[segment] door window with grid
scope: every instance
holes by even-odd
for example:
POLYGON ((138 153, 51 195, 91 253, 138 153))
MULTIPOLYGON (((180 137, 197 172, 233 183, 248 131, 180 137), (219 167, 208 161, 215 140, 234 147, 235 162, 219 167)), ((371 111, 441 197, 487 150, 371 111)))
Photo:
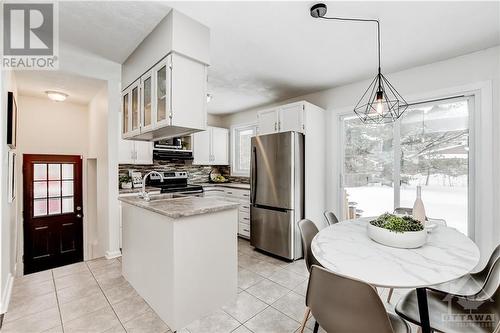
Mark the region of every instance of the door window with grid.
POLYGON ((50 215, 54 215, 74 212, 74 164, 62 163, 35 163, 33 167, 33 217, 38 217, 50 215))

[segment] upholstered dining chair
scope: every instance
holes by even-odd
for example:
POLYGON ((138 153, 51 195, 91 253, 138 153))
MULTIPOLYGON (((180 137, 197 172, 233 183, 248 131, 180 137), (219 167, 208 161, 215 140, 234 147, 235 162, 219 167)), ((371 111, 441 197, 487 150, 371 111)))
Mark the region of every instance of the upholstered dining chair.
POLYGON ((326 220, 328 225, 330 226, 331 225, 338 223, 339 221, 335 214, 333 212, 329 211, 325 211, 324 214, 326 220))
MULTIPOLYGON (((303 254, 307 269, 310 273, 312 265, 316 265, 320 266, 313 254, 311 250, 311 243, 316 234, 320 231, 315 224, 310 220, 304 219, 298 222, 298 226, 300 230, 302 243, 303 254)), ((303 332, 306 323, 309 318, 310 314, 310 309, 306 307, 303 324, 304 326, 301 327, 301 332, 303 332)), ((316 321, 315 326, 318 326, 316 321)))
MULTIPOLYGON (((484 286, 477 294, 470 296, 461 296, 435 290, 427 290, 427 296, 431 329, 435 331, 451 333, 496 333, 500 331, 500 260, 497 260, 494 264, 484 286)), ((398 314, 407 320, 417 325, 420 325, 420 319, 416 291, 412 290, 399 301, 395 309, 398 314)))
MULTIPOLYGON (((381 300, 373 287, 363 282, 340 276, 319 266, 312 265, 306 297, 306 304, 321 327, 328 332, 338 332, 361 333, 371 332, 384 333, 407 333, 411 332, 409 325, 401 318, 395 314, 387 312, 381 300)), ((315 333, 318 331, 315 326, 315 333)))

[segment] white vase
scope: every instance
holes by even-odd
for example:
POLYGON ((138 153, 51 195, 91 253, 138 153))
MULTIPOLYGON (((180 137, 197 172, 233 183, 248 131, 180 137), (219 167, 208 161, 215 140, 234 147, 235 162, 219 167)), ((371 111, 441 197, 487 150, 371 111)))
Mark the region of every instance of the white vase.
POLYGON ((424 225, 425 225, 425 219, 426 215, 424 205, 421 198, 421 186, 417 186, 417 195, 413 208, 413 217, 424 225))

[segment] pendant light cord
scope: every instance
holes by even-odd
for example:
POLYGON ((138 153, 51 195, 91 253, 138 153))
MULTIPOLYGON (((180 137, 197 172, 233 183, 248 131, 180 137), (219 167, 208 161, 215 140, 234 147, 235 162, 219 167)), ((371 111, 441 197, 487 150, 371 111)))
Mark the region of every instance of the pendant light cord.
POLYGON ((377 24, 377 36, 378 56, 378 69, 379 75, 381 72, 381 51, 380 24, 379 20, 373 19, 348 18, 334 17, 330 17, 320 16, 317 18, 328 20, 348 21, 361 22, 373 22, 377 24))

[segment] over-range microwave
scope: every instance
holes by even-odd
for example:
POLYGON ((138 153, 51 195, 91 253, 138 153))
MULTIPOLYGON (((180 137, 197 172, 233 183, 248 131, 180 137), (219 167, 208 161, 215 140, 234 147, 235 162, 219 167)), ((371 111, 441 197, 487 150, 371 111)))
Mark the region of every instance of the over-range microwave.
POLYGON ((187 138, 191 137, 175 137, 173 138, 164 139, 154 142, 153 155, 153 159, 160 160, 193 160, 193 155, 192 151, 190 148, 190 142, 187 138))

